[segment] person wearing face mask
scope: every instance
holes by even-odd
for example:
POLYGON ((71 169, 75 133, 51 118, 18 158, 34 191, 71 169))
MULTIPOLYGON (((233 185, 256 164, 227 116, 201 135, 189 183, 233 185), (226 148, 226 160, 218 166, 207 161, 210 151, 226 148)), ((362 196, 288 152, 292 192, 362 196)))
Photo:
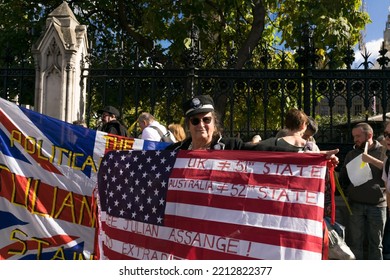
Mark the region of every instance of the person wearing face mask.
POLYGON ((382 178, 383 158, 382 145, 377 141, 373 139, 373 129, 368 123, 358 123, 352 130, 352 134, 354 141, 354 149, 347 153, 342 167, 339 174, 339 181, 347 195, 352 213, 349 217, 349 221, 346 230, 346 238, 348 244, 358 260, 364 259, 379 260, 383 259, 382 254, 382 242, 386 217, 386 200, 385 187, 382 178), (354 176, 359 173, 359 170, 348 171, 347 165, 353 160, 362 154, 362 162, 369 164, 372 174, 372 178, 361 184, 356 186, 351 182, 354 176), (364 243, 366 237, 367 239, 367 257, 364 253, 364 243), (365 148, 367 142, 367 150, 365 148))

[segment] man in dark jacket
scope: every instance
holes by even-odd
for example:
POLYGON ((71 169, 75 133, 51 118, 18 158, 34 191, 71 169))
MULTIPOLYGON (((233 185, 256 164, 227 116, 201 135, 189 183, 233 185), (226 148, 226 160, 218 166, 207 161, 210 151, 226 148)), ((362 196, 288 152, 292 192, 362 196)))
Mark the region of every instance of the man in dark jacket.
POLYGON ((127 129, 116 119, 120 117, 120 115, 119 111, 114 107, 112 106, 106 106, 106 107, 100 110, 98 110, 98 113, 101 114, 101 119, 103 124, 101 130, 102 131, 112 134, 128 137, 127 129))
POLYGON ((373 260, 378 260, 382 259, 382 242, 386 217, 386 200, 384 183, 382 179, 383 157, 382 151, 383 147, 379 142, 373 139, 373 129, 368 123, 359 123, 353 128, 352 133, 355 143, 354 148, 346 155, 343 166, 340 171, 339 178, 340 183, 346 192, 348 197, 352 213, 349 217, 349 222, 347 228, 347 240, 351 248, 357 259, 363 259, 363 249, 364 239, 367 238, 368 244, 368 253, 367 258, 373 260), (352 170, 348 164, 357 157, 362 156, 362 161, 369 164, 372 174, 372 178, 359 185, 353 185, 353 181, 357 182, 356 177, 360 172, 359 167, 352 170), (364 150, 367 142, 367 151, 364 150))

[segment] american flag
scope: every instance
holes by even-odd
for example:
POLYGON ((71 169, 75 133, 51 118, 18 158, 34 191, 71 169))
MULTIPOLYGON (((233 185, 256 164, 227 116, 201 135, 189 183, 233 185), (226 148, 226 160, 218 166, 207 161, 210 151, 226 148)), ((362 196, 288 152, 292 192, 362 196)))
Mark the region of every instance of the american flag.
POLYGON ((272 152, 226 151, 113 151, 104 156, 98 174, 98 184, 100 211, 100 222, 99 246, 101 250, 101 259, 299 259, 321 259, 323 239, 324 181, 326 171, 326 160, 323 155, 312 154, 272 152))

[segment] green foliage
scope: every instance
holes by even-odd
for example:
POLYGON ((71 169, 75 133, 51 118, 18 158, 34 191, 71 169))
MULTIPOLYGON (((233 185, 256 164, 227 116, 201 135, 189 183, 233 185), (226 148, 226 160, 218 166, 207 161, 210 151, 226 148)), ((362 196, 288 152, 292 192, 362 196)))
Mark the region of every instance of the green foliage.
MULTIPOLYGON (((219 67, 227 67, 229 59, 234 58, 236 68, 289 68, 296 67, 294 51, 303 44, 305 31, 309 27, 313 29, 313 39, 318 53, 322 54, 323 61, 320 67, 326 67, 325 55, 331 53, 338 62, 337 67, 344 67, 342 60, 345 50, 358 43, 359 33, 370 20, 367 14, 360 11, 361 0, 245 0, 193 0, 189 1, 167 0, 151 1, 97 0, 95 1, 67 1, 80 23, 88 26, 88 36, 93 44, 93 67, 138 67, 139 63, 149 57, 164 64, 169 59, 176 67, 184 67, 186 62, 184 41, 190 36, 189 32, 193 24, 198 27, 203 59, 202 67, 208 68, 219 67), (263 51, 267 49, 267 57, 263 51)), ((46 18, 62 2, 55 0, 37 1, 15 0, 5 0, 0 5, 2 16, 0 20, 0 43, 3 47, 0 62, 0 67, 8 65, 20 65, 27 62, 32 63, 31 46, 44 31, 46 18)), ((269 108, 275 112, 280 112, 280 99, 270 99, 269 108)), ((247 126, 241 116, 235 116, 238 127, 247 126)), ((263 114, 259 108, 254 106, 250 111, 259 116, 263 114)), ((257 117, 251 125, 257 128, 263 127, 257 117)), ((297 102, 293 100, 287 100, 287 106, 295 106, 297 102)), ((270 127, 274 127, 277 120, 277 116, 270 122, 270 127)), ((95 98, 96 103, 105 101, 95 98)), ((129 112, 130 116, 138 112, 129 112)), ((222 109, 227 104, 221 104, 222 109)))
MULTIPOLYGON (((369 21, 368 15, 359 11, 361 0, 316 0, 285 0, 281 1, 271 0, 258 1, 240 0, 224 1, 220 0, 174 1, 169 0, 151 1, 114 1, 99 0, 95 1, 69 1, 70 8, 74 11, 80 23, 88 25, 88 35, 100 57, 104 54, 111 60, 123 43, 129 66, 136 58, 134 47, 138 47, 140 57, 149 55, 154 43, 159 44, 164 41, 164 46, 169 48, 167 53, 180 65, 184 47, 183 43, 193 23, 199 27, 205 66, 214 60, 210 58, 218 54, 220 60, 227 60, 232 50, 232 43, 234 40, 236 51, 247 45, 249 40, 256 40, 250 44, 255 46, 238 55, 252 54, 253 59, 260 55, 255 49, 265 45, 279 48, 296 49, 302 42, 302 35, 306 25, 314 28, 314 40, 317 48, 328 51, 332 49, 342 50, 346 47, 355 45, 359 37, 359 32, 369 21), (254 27, 258 29, 256 37, 250 30, 254 27), (264 15, 257 14, 263 7, 264 15)), ((27 54, 31 45, 44 30, 47 15, 59 5, 59 1, 50 0, 35 2, 20 0, 15 0, 0 4, 3 15, 0 20, 0 41, 4 46, 7 41, 15 53, 27 54)))

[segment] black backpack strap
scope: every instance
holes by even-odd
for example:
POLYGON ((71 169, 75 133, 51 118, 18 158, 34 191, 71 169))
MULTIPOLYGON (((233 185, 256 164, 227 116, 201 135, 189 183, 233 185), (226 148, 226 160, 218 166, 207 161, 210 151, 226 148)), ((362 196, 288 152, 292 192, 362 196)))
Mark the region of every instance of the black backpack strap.
POLYGON ((157 127, 155 126, 150 125, 148 126, 156 130, 157 130, 157 131, 162 139, 163 135, 164 137, 164 135, 161 130, 157 127))

